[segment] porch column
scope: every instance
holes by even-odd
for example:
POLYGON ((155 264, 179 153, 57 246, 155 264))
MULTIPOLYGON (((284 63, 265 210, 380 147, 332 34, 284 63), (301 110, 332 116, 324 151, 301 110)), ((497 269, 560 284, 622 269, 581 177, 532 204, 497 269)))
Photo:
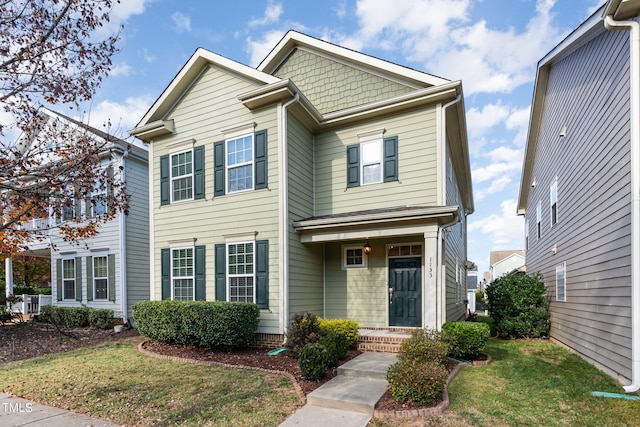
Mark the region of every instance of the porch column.
POLYGON ((424 289, 423 308, 424 306, 424 327, 433 329, 437 328, 438 324, 437 320, 438 316, 439 299, 440 297, 437 287, 437 276, 439 273, 439 264, 437 246, 437 225, 432 228, 430 227, 424 234, 424 289))
POLYGON ((6 295, 7 297, 13 293, 13 276, 12 263, 12 259, 8 257, 8 258, 5 259, 5 277, 6 291, 6 295))

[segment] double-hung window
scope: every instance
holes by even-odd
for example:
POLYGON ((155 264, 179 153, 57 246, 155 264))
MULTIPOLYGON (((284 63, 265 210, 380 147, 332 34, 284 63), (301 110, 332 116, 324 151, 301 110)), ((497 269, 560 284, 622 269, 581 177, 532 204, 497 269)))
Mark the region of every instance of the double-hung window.
POLYGON ((74 258, 67 259, 62 259, 62 282, 63 300, 72 300, 76 298, 75 292, 76 286, 76 267, 74 258))
POLYGON ((253 149, 254 145, 253 138, 253 134, 247 135, 232 139, 226 140, 226 147, 227 193, 240 192, 238 191, 252 190, 254 186, 253 172, 254 168, 254 156, 253 149))
POLYGON ((229 300, 233 302, 254 302, 255 291, 254 284, 254 242, 244 242, 242 243, 229 243, 227 246, 227 265, 229 293, 229 300))
POLYGON ((171 198, 172 202, 187 200, 193 200, 193 150, 189 150, 179 153, 170 155, 171 165, 171 198))
POLYGON ((383 155, 382 150, 382 139, 374 140, 360 143, 361 159, 361 167, 362 185, 378 183, 382 182, 382 159, 383 155))
POLYGON ((557 177, 553 182, 550 187, 550 214, 551 226, 554 226, 557 222, 558 218, 557 213, 557 177))
POLYGON ((194 300, 194 250, 191 246, 190 248, 177 248, 171 250, 171 278, 173 299, 178 300, 194 300))
POLYGON ((106 255, 104 256, 93 256, 93 280, 94 284, 95 300, 107 300, 109 296, 108 293, 108 259, 106 255))
POLYGON ((541 239, 541 224, 542 212, 541 201, 538 201, 537 207, 536 210, 536 235, 537 239, 541 239))
POLYGON ((107 196, 106 187, 100 188, 100 184, 96 184, 93 189, 91 193, 91 217, 95 218, 96 217, 106 214, 107 210, 107 196))

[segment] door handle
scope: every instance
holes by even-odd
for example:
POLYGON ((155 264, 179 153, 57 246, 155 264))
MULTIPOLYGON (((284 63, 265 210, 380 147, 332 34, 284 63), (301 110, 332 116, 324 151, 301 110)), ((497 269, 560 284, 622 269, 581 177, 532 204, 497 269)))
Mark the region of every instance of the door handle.
POLYGON ((389 304, 392 304, 393 300, 393 289, 391 286, 389 289, 388 287, 389 300, 389 304))

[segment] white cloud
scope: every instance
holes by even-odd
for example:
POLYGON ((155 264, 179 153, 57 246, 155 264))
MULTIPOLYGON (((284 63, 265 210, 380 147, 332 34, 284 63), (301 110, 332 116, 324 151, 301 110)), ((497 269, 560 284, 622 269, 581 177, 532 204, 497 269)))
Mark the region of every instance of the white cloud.
POLYGON ((187 32, 191 32, 192 28, 191 27, 191 20, 189 16, 184 14, 180 12, 174 12, 171 16, 172 22, 173 20, 175 30, 179 33, 187 32))
POLYGON ((112 34, 118 31, 120 28, 131 16, 140 14, 144 12, 145 6, 154 0, 124 0, 126 1, 115 2, 114 6, 109 14, 109 22, 105 23, 105 25, 99 29, 97 33, 103 36, 112 34))
POLYGON ((145 62, 149 63, 153 63, 155 62, 157 58, 156 56, 151 54, 146 48, 144 48, 141 50, 141 54, 145 62))
POLYGON ((506 121, 506 128, 510 130, 517 130, 517 134, 514 139, 514 144, 519 147, 525 147, 530 115, 530 105, 528 107, 516 110, 512 112, 506 121))
POLYGON ((474 200, 478 201, 483 199, 491 195, 499 193, 503 191, 508 185, 512 183, 512 179, 508 176, 500 176, 492 181, 489 187, 483 188, 474 192, 474 200))
POLYGON ((501 123, 508 118, 510 112, 508 107, 499 102, 495 104, 485 104, 481 110, 474 107, 468 110, 466 115, 467 125, 470 137, 473 138, 483 135, 491 128, 501 123))
POLYGON ((109 75, 113 77, 122 76, 130 76, 133 70, 133 67, 125 63, 121 63, 123 64, 118 64, 114 65, 110 71, 109 75))
POLYGON ((138 97, 130 97, 125 99, 124 103, 120 103, 115 101, 105 100, 94 106, 89 113, 88 119, 88 123, 95 128, 106 131, 107 124, 110 123, 110 127, 109 131, 116 136, 123 138, 127 136, 126 132, 134 127, 147 111, 155 98, 148 95, 138 97))
POLYGON ((509 199, 500 202, 500 212, 488 216, 484 218, 470 221, 468 225, 468 231, 471 233, 479 233, 489 236, 485 239, 481 241, 492 242, 492 247, 484 249, 493 250, 522 248, 523 244, 524 222, 523 218, 516 215, 516 199, 509 199))
POLYGON ((336 6, 332 8, 336 14, 337 17, 342 20, 346 16, 347 12, 347 7, 346 0, 340 0, 336 6))
POLYGON ((267 5, 263 17, 259 18, 255 18, 250 21, 249 24, 250 27, 272 24, 278 21, 283 12, 282 4, 273 2, 274 1, 270 0, 267 5))
POLYGON ((271 51, 277 43, 281 40, 285 33, 284 31, 277 30, 273 30, 263 34, 263 38, 260 40, 254 40, 250 37, 247 38, 247 51, 250 57, 250 65, 254 67, 258 65, 271 51))

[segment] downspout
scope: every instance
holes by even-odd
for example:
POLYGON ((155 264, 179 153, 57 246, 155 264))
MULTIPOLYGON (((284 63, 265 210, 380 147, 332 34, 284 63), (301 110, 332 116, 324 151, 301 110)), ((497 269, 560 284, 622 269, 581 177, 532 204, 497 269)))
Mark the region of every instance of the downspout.
MULTIPOLYGON (((440 331, 445 321, 445 315, 446 283, 443 276, 444 256, 442 247, 444 240, 443 233, 444 229, 453 225, 458 221, 455 221, 438 227, 437 238, 437 255, 436 265, 438 266, 437 273, 437 306, 436 329, 440 331)), ((446 146, 448 142, 446 127, 446 109, 459 102, 462 98, 461 94, 458 94, 455 99, 449 102, 441 107, 441 122, 443 149, 443 160, 441 160, 443 173, 441 177, 443 184, 443 200, 441 204, 446 205, 446 188, 447 178, 446 169, 447 165, 446 156, 446 146)))
POLYGON ((640 263, 637 258, 640 254, 640 139, 640 51, 640 24, 636 21, 616 21, 613 17, 616 8, 612 7, 604 12, 605 16, 604 21, 605 28, 611 30, 630 29, 630 90, 631 104, 630 108, 631 124, 631 145, 630 149, 631 161, 631 196, 632 200, 631 209, 631 267, 632 305, 631 309, 632 347, 631 367, 632 371, 631 385, 624 386, 625 392, 632 393, 640 390, 640 263))
MULTIPOLYGON (((126 258, 127 251, 126 238, 126 224, 125 215, 120 211, 119 216, 120 242, 120 262, 121 304, 123 316, 123 323, 128 325, 128 306, 127 308, 128 300, 127 295, 128 291, 127 286, 127 276, 126 271, 127 267, 126 258)), ((128 157, 130 151, 126 150, 120 158, 120 182, 126 182, 125 165, 125 157, 128 157)))
POLYGON ((279 168, 279 181, 280 185, 279 198, 280 213, 279 218, 279 262, 281 298, 282 322, 283 322, 282 329, 286 336, 289 320, 289 249, 288 240, 289 236, 288 187, 288 155, 287 142, 288 138, 287 131, 287 108, 291 105, 299 100, 299 94, 296 92, 294 98, 281 106, 281 130, 282 128, 279 168))

